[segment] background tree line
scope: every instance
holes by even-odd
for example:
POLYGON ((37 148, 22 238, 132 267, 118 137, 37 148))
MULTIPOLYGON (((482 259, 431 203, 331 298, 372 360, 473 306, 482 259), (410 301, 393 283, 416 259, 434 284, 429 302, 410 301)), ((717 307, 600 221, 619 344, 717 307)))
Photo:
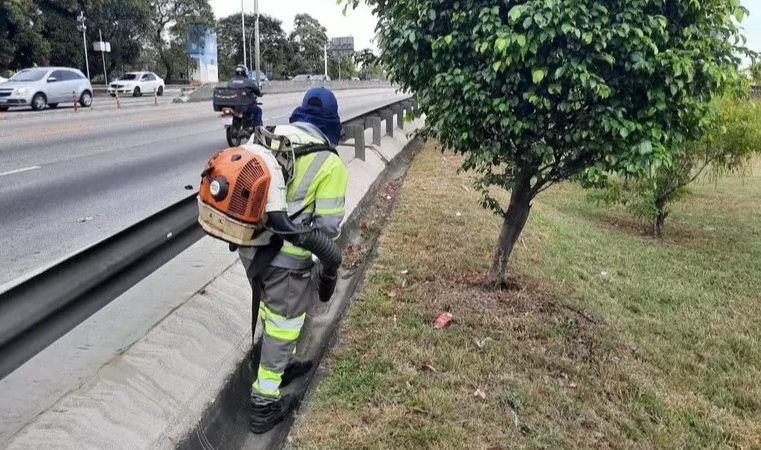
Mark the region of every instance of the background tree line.
MULTIPOLYGON (((57 65, 86 69, 81 32, 77 28, 77 17, 82 11, 86 17, 89 67, 93 80, 102 80, 102 64, 100 54, 92 50, 92 42, 99 40, 100 31, 104 40, 111 43, 111 53, 106 56, 106 69, 110 77, 131 70, 153 70, 169 81, 186 81, 194 61, 187 56, 188 33, 197 27, 213 28, 217 31, 219 74, 222 79, 231 75, 235 66, 244 62, 240 15, 236 13, 216 21, 208 0, 0 0, 0 73, 13 72, 30 66, 57 65)), ((327 30, 318 20, 306 14, 296 15, 291 33, 284 32, 282 21, 265 14, 260 16, 261 57, 262 67, 272 78, 281 79, 301 73, 324 73, 324 46, 328 44, 327 30)), ((382 75, 371 50, 366 49, 354 56, 329 57, 329 73, 332 78, 349 78, 359 75, 373 79, 382 75), (358 65, 363 69, 360 75, 357 70, 358 65)), ((254 15, 246 15, 246 59, 251 62, 253 54, 254 15)))

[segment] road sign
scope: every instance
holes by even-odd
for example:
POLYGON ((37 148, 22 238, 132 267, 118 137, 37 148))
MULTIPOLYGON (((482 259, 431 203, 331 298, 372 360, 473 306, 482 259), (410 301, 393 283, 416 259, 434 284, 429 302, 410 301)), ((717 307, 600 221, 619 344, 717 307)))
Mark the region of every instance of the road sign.
POLYGON ((94 42, 93 43, 93 49, 94 51, 103 52, 111 52, 111 49, 110 42, 96 41, 94 42))

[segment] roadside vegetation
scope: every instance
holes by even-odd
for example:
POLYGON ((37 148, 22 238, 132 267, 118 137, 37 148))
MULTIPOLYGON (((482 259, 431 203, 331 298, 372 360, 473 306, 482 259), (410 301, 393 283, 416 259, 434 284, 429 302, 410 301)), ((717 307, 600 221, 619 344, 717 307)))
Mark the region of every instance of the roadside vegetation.
POLYGON ((588 203, 580 187, 567 183, 556 185, 535 201, 528 226, 516 246, 508 289, 484 289, 482 282, 502 220, 480 207, 470 176, 457 172, 463 160, 429 143, 413 163, 379 244, 376 259, 357 300, 350 307, 336 343, 324 363, 314 398, 304 407, 290 438, 294 448, 755 448, 761 441, 761 276, 761 162, 750 165, 745 177, 731 176, 717 180, 698 179, 692 186, 693 195, 672 206, 668 233, 658 240, 643 232, 643 225, 623 207, 604 209, 588 203), (452 323, 439 330, 432 322, 444 311, 453 314, 452 323))

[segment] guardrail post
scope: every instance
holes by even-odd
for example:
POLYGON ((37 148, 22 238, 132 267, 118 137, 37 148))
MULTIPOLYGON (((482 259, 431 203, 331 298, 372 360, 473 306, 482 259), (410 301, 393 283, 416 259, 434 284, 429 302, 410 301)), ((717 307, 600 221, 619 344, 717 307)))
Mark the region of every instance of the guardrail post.
POLYGON ((414 111, 414 105, 413 101, 409 100, 405 100, 407 101, 402 102, 402 105, 405 110, 408 114, 412 114, 414 111))
POLYGON ((154 88, 154 105, 157 106, 158 106, 158 101, 157 88, 154 88))
POLYGON ((74 112, 77 112, 78 110, 77 103, 76 92, 74 91, 72 91, 73 106, 74 112))
POLYGON ((394 113, 392 109, 388 108, 381 111, 381 117, 385 122, 386 128, 386 132, 387 136, 392 137, 394 136, 394 128, 393 119, 394 113))
POLYGON ((347 131, 346 136, 347 140, 350 139, 354 139, 355 151, 355 157, 363 161, 365 160, 365 135, 364 137, 365 126, 364 122, 356 121, 357 122, 352 122, 346 125, 346 129, 347 131))
POLYGON ((373 145, 381 145, 381 118, 378 116, 370 116, 365 118, 365 128, 372 128, 373 132, 373 145))
POLYGON ((120 109, 120 103, 118 90, 115 90, 115 97, 117 105, 117 109, 120 109))
POLYGON ((404 127, 404 107, 401 105, 396 105, 392 108, 397 117, 397 127, 401 129, 405 128, 404 127))

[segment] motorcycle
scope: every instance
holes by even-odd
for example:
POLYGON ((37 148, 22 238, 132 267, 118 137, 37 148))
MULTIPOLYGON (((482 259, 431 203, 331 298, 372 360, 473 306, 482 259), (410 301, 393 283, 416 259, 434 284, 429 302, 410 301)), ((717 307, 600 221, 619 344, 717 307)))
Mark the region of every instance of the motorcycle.
POLYGON ((221 112, 220 117, 223 121, 226 132, 227 142, 230 147, 236 147, 248 141, 253 134, 256 127, 262 126, 262 111, 255 95, 244 89, 238 89, 221 87, 214 90, 213 105, 214 111, 221 112), (256 105, 253 112, 249 112, 252 104, 256 105))
MULTIPOLYGON (((252 114, 247 111, 241 112, 237 111, 236 108, 228 107, 223 107, 220 117, 223 121, 224 128, 226 129, 226 134, 227 142, 230 147, 236 147, 248 141, 253 134, 256 127, 263 126, 261 109, 257 107, 257 111, 253 115, 254 117, 252 121, 252 114)), ((262 104, 257 102, 257 106, 262 104)))

